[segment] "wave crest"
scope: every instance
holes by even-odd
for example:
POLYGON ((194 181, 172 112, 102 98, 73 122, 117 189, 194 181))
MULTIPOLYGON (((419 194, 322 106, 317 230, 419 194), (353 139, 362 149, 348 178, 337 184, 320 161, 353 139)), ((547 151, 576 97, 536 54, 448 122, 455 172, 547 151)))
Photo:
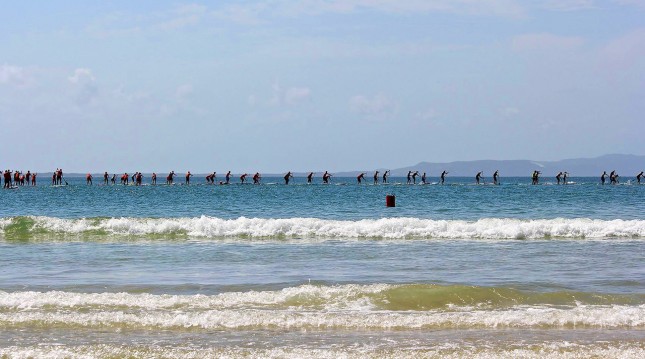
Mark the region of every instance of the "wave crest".
POLYGON ((180 237, 213 238, 257 238, 296 239, 300 238, 389 239, 534 239, 557 238, 603 239, 608 238, 645 238, 645 220, 558 219, 535 219, 531 220, 496 218, 486 218, 475 221, 453 220, 438 220, 414 218, 392 218, 353 220, 332 220, 312 218, 293 218, 279 219, 247 218, 227 219, 203 216, 189 218, 95 218, 67 219, 51 217, 16 217, 0 219, 0 238, 11 239, 30 239, 55 237, 60 235, 101 236, 180 237))
POLYGON ((391 285, 387 284, 353 285, 323 286, 305 285, 273 291, 227 292, 216 295, 166 295, 115 293, 29 292, 0 293, 0 325, 15 327, 38 325, 58 327, 97 327, 156 328, 208 330, 219 329, 388 329, 470 328, 645 328, 645 305, 643 296, 613 295, 574 292, 554 293, 523 292, 508 288, 497 288, 462 286, 442 286, 427 284, 391 285))

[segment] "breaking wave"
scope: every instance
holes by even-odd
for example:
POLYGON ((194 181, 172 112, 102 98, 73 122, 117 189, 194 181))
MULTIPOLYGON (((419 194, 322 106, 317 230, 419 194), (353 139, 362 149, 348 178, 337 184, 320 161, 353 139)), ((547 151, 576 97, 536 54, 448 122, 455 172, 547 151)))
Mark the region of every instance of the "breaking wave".
POLYGON ((172 238, 222 238, 285 239, 319 238, 324 239, 460 239, 538 239, 561 238, 591 239, 626 238, 645 238, 645 220, 557 219, 521 219, 487 218, 474 221, 456 220, 439 220, 412 218, 392 218, 353 220, 333 220, 310 218, 295 218, 277 219, 249 218, 225 219, 205 216, 188 218, 94 218, 68 219, 49 217, 30 216, 0 218, 0 238, 10 240, 53 239, 119 237, 172 238))
POLYGON ((0 292, 0 325, 4 327, 44 327, 215 330, 302 329, 398 330, 440 328, 468 329, 473 328, 616 328, 645 329, 645 297, 641 295, 617 295, 569 292, 525 292, 509 288, 421 284, 398 285, 374 284, 369 285, 316 286, 305 285, 274 291, 227 292, 216 295, 163 295, 120 293, 26 292, 0 292))

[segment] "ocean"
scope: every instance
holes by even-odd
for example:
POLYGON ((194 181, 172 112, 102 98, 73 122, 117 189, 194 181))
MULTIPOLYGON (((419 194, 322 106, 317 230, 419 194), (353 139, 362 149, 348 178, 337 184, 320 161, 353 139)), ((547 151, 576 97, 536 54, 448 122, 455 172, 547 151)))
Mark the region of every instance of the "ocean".
POLYGON ((103 185, 100 178, 88 187, 84 178, 66 178, 69 186, 52 187, 44 176, 37 186, 0 191, 0 358, 161 358, 246 357, 279 358, 644 358, 645 350, 645 187, 632 182, 601 186, 597 178, 570 178, 568 185, 556 185, 550 178, 533 187, 530 178, 501 178, 502 185, 474 185, 474 178, 449 177, 443 186, 433 177, 429 185, 405 185, 405 178, 390 178, 390 184, 356 184, 356 178, 332 178, 331 184, 306 184, 304 178, 295 178, 287 187, 281 178, 264 178, 261 184, 206 185, 203 178, 194 177, 191 185, 150 185, 147 177, 143 186, 103 185), (396 195, 395 208, 385 207, 385 195, 396 195))

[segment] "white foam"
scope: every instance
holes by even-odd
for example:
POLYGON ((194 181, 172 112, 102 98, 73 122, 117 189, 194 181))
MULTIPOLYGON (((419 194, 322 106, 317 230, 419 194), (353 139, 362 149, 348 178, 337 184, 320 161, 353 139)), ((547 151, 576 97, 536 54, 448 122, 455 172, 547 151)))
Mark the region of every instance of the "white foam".
POLYGON ((279 291, 227 293, 211 296, 197 295, 185 296, 113 293, 94 294, 55 292, 40 293, 36 292, 0 293, 0 326, 65 326, 99 328, 104 327, 155 328, 171 329, 184 328, 213 330, 226 329, 240 330, 253 329, 367 329, 390 330, 448 328, 468 329, 473 328, 618 328, 645 329, 645 305, 577 305, 573 306, 519 305, 498 309, 484 310, 480 308, 451 306, 447 309, 418 311, 414 310, 397 311, 377 309, 369 295, 392 287, 380 284, 371 286, 350 285, 335 287, 300 286, 279 291), (302 295, 315 297, 310 301, 297 301, 302 295))
POLYGON ((310 347, 304 343, 297 347, 280 346, 271 348, 235 347, 225 346, 192 348, 188 345, 179 345, 175 347, 155 345, 114 345, 104 344, 71 346, 49 345, 27 346, 29 347, 13 346, 0 349, 0 356, 13 359, 42 358, 95 358, 116 357, 139 358, 228 358, 342 358, 350 359, 357 358, 444 358, 448 359, 459 358, 487 359, 494 358, 553 359, 606 358, 641 358, 645 356, 645 346, 641 343, 605 343, 579 344, 566 341, 558 341, 535 344, 523 344, 511 345, 500 343, 485 342, 475 346, 449 345, 452 343, 444 343, 423 347, 384 348, 371 346, 367 344, 356 344, 346 347, 336 345, 330 348, 310 347))
MULTIPOLYGON (((189 218, 153 218, 64 219, 49 217, 31 217, 35 223, 33 228, 60 233, 80 234, 91 231, 100 231, 115 235, 149 235, 178 234, 193 237, 218 238, 227 237, 262 238, 369 238, 396 239, 516 239, 575 238, 601 239, 606 238, 645 238, 645 220, 630 220, 566 219, 536 219, 532 220, 487 218, 475 221, 453 220, 439 220, 412 218, 393 218, 352 220, 332 220, 308 218, 267 219, 242 217, 235 219, 225 219, 205 216, 189 218)), ((0 235, 14 219, 0 219, 0 235)))
POLYGON ((591 306, 566 309, 543 307, 515 307, 507 310, 485 311, 441 312, 437 311, 419 312, 392 312, 388 311, 372 312, 340 310, 332 311, 253 309, 202 310, 198 311, 172 310, 99 310, 87 312, 75 312, 67 310, 55 311, 24 311, 8 313, 0 313, 0 324, 15 326, 28 325, 85 327, 90 328, 112 327, 172 329, 184 328, 214 330, 285 329, 294 330, 320 329, 383 330, 435 329, 510 328, 593 328, 616 329, 620 328, 641 329, 645 327, 645 306, 634 307, 622 306, 591 306))
POLYGON ((357 309, 366 307, 364 297, 398 287, 393 285, 384 284, 362 285, 349 284, 340 286, 324 286, 304 285, 286 288, 276 291, 263 291, 229 292, 213 295, 156 295, 144 293, 140 294, 120 293, 81 293, 54 291, 44 293, 31 291, 23 292, 6 292, 0 291, 0 311, 17 310, 38 310, 49 307, 58 308, 79 309, 104 306, 111 307, 124 307, 150 310, 173 309, 231 309, 249 307, 260 307, 267 308, 277 306, 300 305, 311 302, 311 306, 328 309, 350 308, 357 309))

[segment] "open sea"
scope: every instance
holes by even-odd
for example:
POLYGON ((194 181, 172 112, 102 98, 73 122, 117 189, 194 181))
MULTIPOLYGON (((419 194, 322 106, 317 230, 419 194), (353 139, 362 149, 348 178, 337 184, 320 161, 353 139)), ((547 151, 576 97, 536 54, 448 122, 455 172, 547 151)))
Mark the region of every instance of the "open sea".
POLYGON ((330 185, 306 184, 302 177, 285 186, 281 178, 264 178, 261 185, 205 185, 203 177, 194 177, 191 185, 103 186, 98 178, 88 187, 84 178, 67 178, 68 186, 52 187, 44 175, 37 186, 0 191, 0 358, 201 358, 205 357, 320 358, 645 358, 645 187, 632 182, 601 186, 597 178, 571 178, 568 185, 555 185, 548 179, 533 187, 530 178, 502 178, 502 185, 473 185, 474 179, 449 177, 445 185, 406 185, 404 178, 391 178, 388 185, 357 185, 355 178, 333 178, 330 185), (385 196, 396 195, 396 208, 385 207, 385 196))

